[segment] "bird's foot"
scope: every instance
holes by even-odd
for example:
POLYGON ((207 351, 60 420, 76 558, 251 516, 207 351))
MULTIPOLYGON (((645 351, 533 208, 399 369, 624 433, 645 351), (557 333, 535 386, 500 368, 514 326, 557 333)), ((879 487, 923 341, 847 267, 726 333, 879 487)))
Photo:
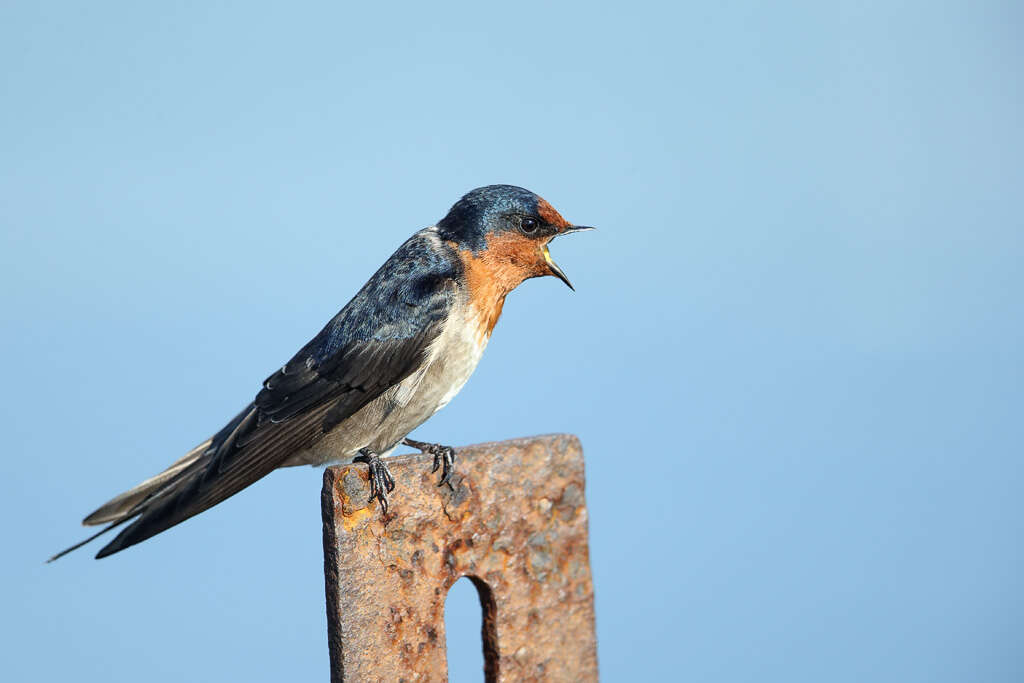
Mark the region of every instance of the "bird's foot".
POLYGON ((380 456, 365 449, 361 449, 359 456, 353 458, 353 462, 362 462, 368 465, 370 484, 370 502, 377 498, 383 514, 388 513, 388 501, 387 494, 393 491, 395 487, 394 479, 380 456))
POLYGON ((402 443, 408 446, 419 449, 421 452, 433 455, 433 466, 431 472, 437 472, 440 467, 442 474, 438 486, 442 486, 449 481, 454 469, 455 450, 451 447, 438 444, 417 441, 412 439, 406 438, 402 443))

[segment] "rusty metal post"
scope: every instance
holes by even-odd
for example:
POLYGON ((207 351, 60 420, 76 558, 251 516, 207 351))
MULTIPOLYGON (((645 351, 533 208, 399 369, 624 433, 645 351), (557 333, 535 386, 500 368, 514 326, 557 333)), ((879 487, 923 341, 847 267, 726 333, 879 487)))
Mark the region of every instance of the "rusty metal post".
POLYGON ((438 487, 430 469, 432 457, 420 454, 399 456, 388 461, 397 486, 385 517, 376 505, 369 505, 366 467, 358 464, 327 468, 322 493, 328 626, 332 681, 447 681, 444 605, 449 588, 462 576, 470 576, 480 595, 483 612, 483 642, 486 681, 598 681, 593 591, 588 555, 587 514, 584 497, 584 461, 579 441, 570 435, 553 435, 459 448, 451 486, 438 487))

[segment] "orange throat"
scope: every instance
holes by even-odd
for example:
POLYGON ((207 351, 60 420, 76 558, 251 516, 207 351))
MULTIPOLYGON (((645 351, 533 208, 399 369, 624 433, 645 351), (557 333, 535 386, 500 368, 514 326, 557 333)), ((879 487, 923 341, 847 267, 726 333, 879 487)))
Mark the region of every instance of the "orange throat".
POLYGON ((468 303, 472 312, 470 318, 476 325, 476 335, 478 343, 484 343, 490 336, 501 315, 505 298, 511 289, 506 286, 496 277, 492 265, 486 257, 479 258, 462 253, 468 292, 468 303))
POLYGON ((488 340, 501 315, 505 297, 504 295, 500 295, 490 303, 482 307, 472 304, 477 313, 477 339, 478 343, 482 343, 488 340))
POLYGON ((542 274, 538 270, 538 260, 540 253, 536 242, 513 235, 502 235, 488 237, 486 248, 475 254, 469 250, 460 250, 459 255, 464 267, 465 280, 469 296, 468 302, 473 312, 472 316, 477 324, 477 339, 481 344, 488 339, 500 317, 506 296, 527 278, 542 274))

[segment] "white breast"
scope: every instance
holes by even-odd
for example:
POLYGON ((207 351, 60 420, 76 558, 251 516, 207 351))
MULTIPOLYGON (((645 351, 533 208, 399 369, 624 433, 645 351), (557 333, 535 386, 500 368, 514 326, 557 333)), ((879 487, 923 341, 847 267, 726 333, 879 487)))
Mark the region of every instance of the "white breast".
POLYGON ((310 449, 295 456, 287 464, 318 464, 351 456, 364 446, 377 453, 384 453, 452 400, 473 373, 487 345, 488 335, 481 333, 482 328, 474 308, 461 301, 454 304, 441 332, 431 345, 422 368, 344 421, 310 449))
POLYGON ((436 404, 431 411, 431 415, 449 403, 462 388, 474 371, 480 360, 490 336, 480 333, 480 324, 471 307, 465 304, 454 306, 444 330, 431 346, 425 374, 430 378, 430 384, 441 391, 427 392, 435 394, 436 404))

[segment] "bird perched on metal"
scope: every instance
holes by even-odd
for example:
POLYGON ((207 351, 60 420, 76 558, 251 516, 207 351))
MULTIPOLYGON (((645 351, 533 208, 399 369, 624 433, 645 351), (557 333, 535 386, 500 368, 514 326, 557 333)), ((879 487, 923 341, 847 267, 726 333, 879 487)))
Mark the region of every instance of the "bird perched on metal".
POLYGON ((368 465, 371 493, 386 514, 394 482, 383 460, 402 443, 433 455, 433 472, 441 468, 440 484, 450 480, 455 454, 451 447, 411 440, 407 435, 442 408, 458 393, 477 365, 501 313, 506 296, 526 279, 553 274, 572 289, 570 281, 549 255, 548 244, 554 237, 592 228, 569 224, 548 202, 526 189, 508 185, 493 185, 472 190, 453 205, 443 220, 412 235, 382 266, 343 309, 283 367, 265 380, 255 399, 222 429, 162 472, 110 501, 82 520, 85 525, 109 524, 100 532, 50 558, 50 562, 124 523, 132 522, 95 556, 103 558, 147 539, 224 500, 280 467, 351 459, 368 465))

